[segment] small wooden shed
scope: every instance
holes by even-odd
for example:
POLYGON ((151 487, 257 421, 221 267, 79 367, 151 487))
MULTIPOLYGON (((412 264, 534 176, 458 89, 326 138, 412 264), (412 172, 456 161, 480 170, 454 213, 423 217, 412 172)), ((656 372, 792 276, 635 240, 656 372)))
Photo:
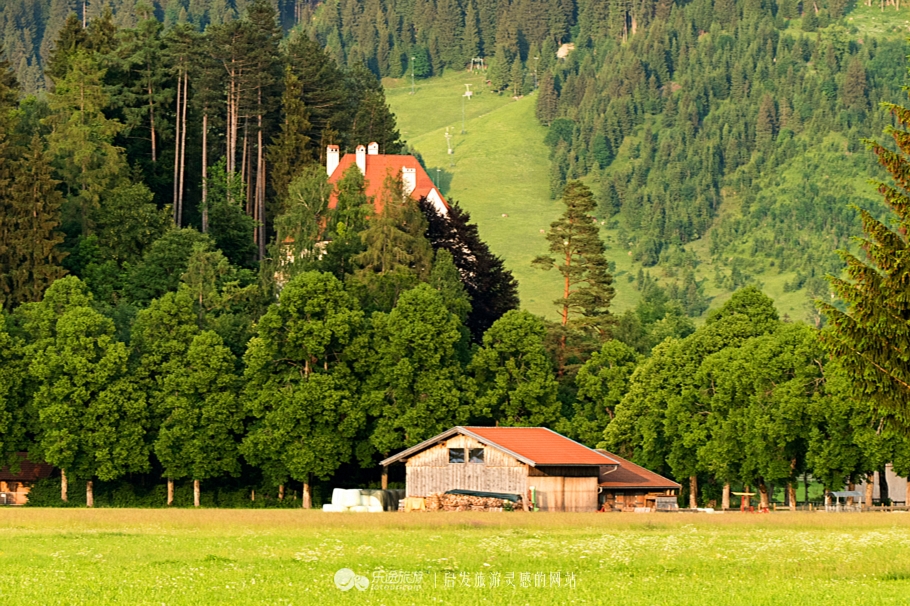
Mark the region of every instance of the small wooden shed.
POLYGON ((599 481, 600 493, 600 508, 604 511, 632 511, 643 508, 658 509, 659 500, 667 501, 666 497, 675 497, 681 488, 679 484, 634 463, 604 450, 598 450, 598 452, 616 461, 619 465, 610 467, 606 466, 601 469, 599 481))
POLYGON ((517 494, 527 501, 529 489, 534 488, 539 509, 545 511, 594 512, 598 507, 598 481, 602 466, 614 467, 618 464, 610 458, 546 428, 492 427, 466 427, 458 426, 382 461, 384 478, 389 465, 403 462, 406 466, 406 492, 408 497, 424 497, 454 489, 517 494))

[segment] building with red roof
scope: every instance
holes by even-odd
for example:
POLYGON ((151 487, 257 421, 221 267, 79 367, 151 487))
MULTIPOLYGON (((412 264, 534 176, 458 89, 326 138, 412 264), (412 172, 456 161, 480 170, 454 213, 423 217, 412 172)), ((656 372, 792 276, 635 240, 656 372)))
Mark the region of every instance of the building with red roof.
MULTIPOLYGON (((417 159, 411 155, 395 155, 379 154, 379 144, 372 142, 368 146, 358 145, 354 154, 348 153, 340 157, 340 148, 336 145, 327 145, 326 156, 326 170, 329 177, 328 181, 333 185, 339 181, 347 171, 356 166, 364 176, 366 195, 372 199, 377 213, 382 212, 382 188, 387 177, 400 178, 406 194, 416 199, 424 198, 433 203, 440 213, 447 214, 448 206, 444 198, 417 159)), ((329 207, 334 207, 335 203, 334 195, 329 207)))
POLYGON ((592 512, 598 509, 598 482, 602 468, 615 468, 619 464, 610 457, 587 447, 549 429, 540 427, 467 427, 457 426, 382 461, 386 479, 388 466, 403 462, 406 467, 406 493, 408 497, 423 497, 452 490, 464 490, 482 493, 518 494, 526 505, 546 511, 592 512))
POLYGON ((674 503, 681 486, 677 483, 658 474, 607 451, 598 449, 598 452, 619 463, 614 467, 602 467, 599 477, 600 499, 601 511, 634 511, 638 508, 658 509, 661 502, 674 503))
POLYGON ((35 463, 29 460, 26 453, 21 452, 16 454, 19 460, 15 471, 7 466, 0 467, 0 505, 21 505, 25 504, 32 485, 38 480, 50 477, 53 471, 53 467, 46 463, 35 463))

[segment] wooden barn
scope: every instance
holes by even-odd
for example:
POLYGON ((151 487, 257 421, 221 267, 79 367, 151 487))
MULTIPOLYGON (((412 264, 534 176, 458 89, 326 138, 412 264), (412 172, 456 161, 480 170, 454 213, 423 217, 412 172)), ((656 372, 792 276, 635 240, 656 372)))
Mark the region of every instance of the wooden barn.
POLYGON ((598 510, 598 482, 602 467, 617 466, 616 462, 610 458, 546 428, 490 427, 464 427, 458 426, 382 461, 384 479, 389 465, 403 462, 406 467, 406 493, 408 497, 423 497, 456 489, 521 495, 526 502, 530 488, 535 490, 537 507, 543 511, 592 512, 598 510))
POLYGON ((602 467, 598 481, 600 492, 599 499, 600 509, 604 511, 633 511, 643 508, 655 510, 664 503, 675 503, 675 498, 681 488, 679 484, 605 450, 597 450, 603 455, 615 461, 619 465, 602 467))
POLYGON ((8 467, 0 467, 0 505, 22 505, 26 503, 32 484, 37 480, 50 477, 54 467, 45 463, 34 463, 28 460, 26 453, 18 453, 19 458, 18 471, 13 471, 8 467))

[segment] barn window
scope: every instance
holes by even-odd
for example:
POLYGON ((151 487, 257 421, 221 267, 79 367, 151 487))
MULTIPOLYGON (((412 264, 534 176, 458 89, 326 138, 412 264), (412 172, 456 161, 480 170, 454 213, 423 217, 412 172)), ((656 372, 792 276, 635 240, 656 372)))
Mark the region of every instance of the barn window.
POLYGON ((451 464, 456 463, 460 464, 465 462, 465 448, 449 448, 449 463, 451 464))
POLYGON ((469 462, 483 464, 484 462, 484 448, 472 448, 469 452, 469 462))

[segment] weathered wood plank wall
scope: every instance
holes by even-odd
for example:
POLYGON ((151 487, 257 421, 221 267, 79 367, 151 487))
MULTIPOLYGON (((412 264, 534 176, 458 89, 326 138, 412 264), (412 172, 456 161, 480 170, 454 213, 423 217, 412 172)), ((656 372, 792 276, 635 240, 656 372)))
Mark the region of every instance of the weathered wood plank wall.
POLYGON ((468 436, 457 435, 414 456, 407 462, 406 473, 406 484, 407 496, 425 497, 434 493, 442 493, 452 489, 459 489, 524 494, 527 489, 526 472, 524 465, 512 457, 494 448, 489 447, 468 436), (484 463, 449 463, 449 448, 484 448, 484 463))

